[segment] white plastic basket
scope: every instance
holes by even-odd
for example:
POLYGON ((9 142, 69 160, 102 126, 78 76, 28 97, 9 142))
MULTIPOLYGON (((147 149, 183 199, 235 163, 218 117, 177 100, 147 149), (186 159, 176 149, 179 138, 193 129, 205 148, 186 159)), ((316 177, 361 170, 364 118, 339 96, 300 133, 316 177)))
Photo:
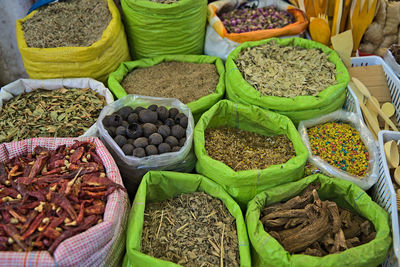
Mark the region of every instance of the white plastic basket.
MULTIPOLYGON (((371 188, 371 195, 372 199, 388 212, 391 220, 393 236, 393 245, 386 260, 383 264, 383 266, 398 266, 397 260, 399 255, 399 230, 397 208, 395 192, 387 165, 382 143, 392 139, 395 140, 400 140, 400 133, 385 131, 380 131, 378 137, 378 143, 380 148, 379 165, 379 178, 377 183, 371 188), (388 135, 392 133, 396 135, 388 135)), ((400 81, 396 76, 388 65, 384 62, 382 58, 375 56, 369 56, 367 57, 355 57, 351 59, 351 66, 355 67, 373 65, 382 65, 384 70, 392 100, 396 110, 396 117, 398 124, 400 121, 400 81)), ((362 117, 360 107, 352 90, 348 86, 348 92, 346 102, 344 106, 345 110, 356 112, 362 117)))

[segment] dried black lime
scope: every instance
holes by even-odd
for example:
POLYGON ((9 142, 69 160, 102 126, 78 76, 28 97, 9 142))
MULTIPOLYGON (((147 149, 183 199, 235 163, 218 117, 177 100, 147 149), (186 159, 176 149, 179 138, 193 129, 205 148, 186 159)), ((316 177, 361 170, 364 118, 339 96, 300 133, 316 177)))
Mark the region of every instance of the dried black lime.
POLYGON ((125 155, 132 155, 134 148, 135 147, 131 144, 127 144, 129 143, 126 144, 122 146, 122 151, 123 151, 125 155))
POLYGON ((158 145, 162 143, 163 141, 163 137, 158 133, 154 133, 149 136, 149 143, 153 145, 158 145))
POLYGON ((121 125, 122 121, 123 121, 122 117, 118 114, 115 113, 110 116, 109 126, 110 125, 116 127, 121 125))
POLYGON ((135 113, 139 115, 139 114, 141 110, 145 110, 145 108, 140 106, 138 107, 136 107, 134 111, 135 113))
POLYGON ((175 117, 179 112, 179 110, 175 108, 171 108, 169 111, 169 117, 173 119, 175 118, 175 117))
POLYGON ((165 140, 165 144, 166 143, 170 145, 170 147, 178 146, 179 143, 176 137, 172 136, 168 136, 165 140))
POLYGON ((135 111, 131 108, 132 107, 126 106, 117 111, 118 115, 119 114, 125 121, 131 113, 135 111))
POLYGON ((127 121, 123 121, 121 124, 121 126, 124 126, 125 128, 129 127, 129 123, 127 121))
POLYGON ((125 136, 126 134, 126 128, 123 126, 119 126, 116 128, 115 135, 121 135, 125 136))
POLYGON ((133 151, 132 155, 136 157, 141 158, 146 156, 146 153, 144 148, 135 148, 133 151))
POLYGON ((143 110, 139 112, 139 119, 144 123, 154 123, 156 122, 158 117, 156 112, 149 110, 143 110))
POLYGON ((139 118, 138 114, 134 113, 130 113, 127 119, 127 120, 129 124, 137 123, 139 119, 139 118))
POLYGON ((179 139, 185 136, 186 132, 184 128, 182 126, 178 125, 174 125, 171 129, 171 131, 172 135, 176 137, 178 139, 179 139))
POLYGON ((116 128, 112 126, 108 127, 106 129, 109 135, 113 138, 115 137, 115 134, 116 128))
POLYGON ((158 106, 154 104, 152 106, 151 104, 148 108, 148 110, 155 111, 157 110, 158 106))
POLYGON ((117 144, 117 145, 121 147, 127 143, 127 141, 126 137, 125 137, 121 135, 117 135, 114 139, 114 140, 117 144))
POLYGON ((145 149, 147 156, 156 155, 158 154, 158 150, 156 146, 152 145, 148 145, 145 149))
POLYGON ((172 118, 168 118, 167 120, 166 118, 165 125, 166 125, 170 127, 174 126, 175 124, 174 120, 172 118))
POLYGON ((165 125, 161 125, 158 129, 158 133, 164 138, 165 138, 170 135, 170 133, 171 131, 169 126, 165 125))
POLYGON ((126 135, 130 138, 134 139, 142 136, 143 135, 143 131, 142 127, 138 124, 136 123, 134 123, 130 125, 128 126, 130 127, 126 128, 126 135))
POLYGON ((159 120, 164 121, 168 118, 169 114, 169 113, 167 108, 163 106, 159 106, 156 111, 158 115, 159 120))
POLYGON ((182 146, 180 147, 184 146, 184 145, 186 141, 186 137, 184 137, 180 139, 179 142, 179 146, 182 146))
POLYGON ((133 146, 135 139, 131 139, 131 138, 127 140, 127 141, 128 144, 132 144, 133 146))
POLYGON ((133 143, 135 147, 140 148, 144 148, 149 145, 148 139, 144 137, 139 137, 141 138, 137 138, 134 142, 135 143, 133 143))
POLYGON ((149 137, 152 134, 156 132, 157 132, 157 128, 154 124, 148 123, 146 123, 142 125, 143 130, 143 134, 145 137, 149 137))
POLYGON ((179 146, 175 146, 172 148, 172 152, 176 152, 180 151, 181 147, 179 146))
POLYGON ((104 117, 102 121, 102 122, 105 128, 106 127, 110 126, 110 119, 111 115, 108 115, 104 117))
POLYGON ((171 152, 171 148, 169 144, 165 143, 161 143, 160 145, 159 143, 158 150, 160 154, 171 152))

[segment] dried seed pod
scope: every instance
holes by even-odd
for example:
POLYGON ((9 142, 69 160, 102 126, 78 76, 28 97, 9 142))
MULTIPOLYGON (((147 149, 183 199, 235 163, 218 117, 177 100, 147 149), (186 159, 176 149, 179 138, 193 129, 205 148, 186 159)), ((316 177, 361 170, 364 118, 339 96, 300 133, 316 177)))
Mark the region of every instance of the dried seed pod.
POLYGON ((123 120, 121 116, 118 114, 115 113, 110 116, 109 126, 110 125, 116 127, 120 126, 121 125, 123 120))
POLYGON ((163 106, 159 106, 156 111, 158 115, 159 120, 164 121, 168 118, 169 114, 169 112, 167 108, 163 106))
POLYGON ((171 146, 169 144, 165 143, 162 143, 158 145, 158 150, 160 154, 171 152, 171 146))
POLYGON ((169 136, 171 131, 169 126, 165 125, 161 125, 158 129, 158 133, 164 138, 168 137, 169 136))
POLYGON ((169 111, 169 118, 170 118, 174 119, 175 117, 179 112, 179 110, 175 108, 171 108, 169 111))
POLYGON ((152 134, 156 132, 157 132, 157 128, 154 124, 148 123, 146 123, 142 125, 143 131, 143 136, 148 137, 152 134))
POLYGON ((152 145, 147 145, 145 149, 146 153, 147 156, 156 155, 158 154, 158 150, 156 146, 152 145))
POLYGON ((149 136, 149 143, 152 145, 158 145, 162 143, 163 141, 163 137, 158 133, 154 133, 149 136))
POLYGON ((140 125, 135 123, 133 124, 132 124, 127 128, 126 129, 126 134, 128 138, 130 138, 134 139, 138 138, 142 136, 144 131, 140 125))
POLYGON ((127 120, 129 124, 137 123, 139 121, 139 117, 138 114, 134 113, 130 113, 127 119, 127 120))
POLYGON ((125 136, 126 134, 126 127, 122 126, 118 126, 115 131, 115 135, 121 135, 125 136))
POLYGON ((139 158, 142 158, 146 156, 146 153, 144 148, 135 148, 133 151, 132 155, 139 158))
POLYGON ((122 146, 122 151, 123 151, 125 155, 132 155, 134 148, 135 147, 131 144, 126 143, 126 144, 122 146))
POLYGON ((171 118, 167 118, 169 119, 166 119, 165 124, 166 125, 170 127, 174 126, 175 125, 175 121, 171 118))
POLYGON ((125 121, 131 113, 135 111, 131 108, 132 107, 126 106, 117 111, 118 115, 119 114, 125 121))
POLYGON ((126 137, 121 135, 117 135, 114 139, 114 140, 118 145, 119 146, 121 147, 127 143, 127 141, 126 137))
POLYGON ((139 119, 144 123, 154 123, 156 122, 158 117, 156 112, 149 110, 143 110, 139 112, 139 119))
POLYGON ((185 136, 186 132, 184 128, 180 125, 174 125, 171 129, 171 131, 172 135, 179 139, 185 136))
POLYGON ((141 138, 137 138, 134 142, 135 143, 133 143, 136 148, 144 148, 149 145, 148 139, 144 137, 139 137, 141 138))
POLYGON ((155 111, 157 110, 158 106, 154 104, 152 106, 151 104, 148 108, 148 110, 155 111))
POLYGON ((165 140, 165 143, 169 144, 171 148, 172 147, 178 146, 179 143, 176 137, 172 136, 168 136, 165 140))

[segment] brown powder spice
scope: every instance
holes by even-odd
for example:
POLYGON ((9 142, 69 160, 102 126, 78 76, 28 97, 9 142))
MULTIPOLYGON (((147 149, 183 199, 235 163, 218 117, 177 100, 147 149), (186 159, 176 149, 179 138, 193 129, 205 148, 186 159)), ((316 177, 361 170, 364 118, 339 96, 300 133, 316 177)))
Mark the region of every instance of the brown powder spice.
POLYGON ((240 266, 238 241, 235 218, 229 212, 222 201, 203 192, 193 192, 195 193, 183 194, 168 200, 147 204, 145 209, 143 229, 141 243, 141 251, 146 254, 157 258, 169 261, 185 266, 240 266))
POLYGON ((43 48, 68 47, 86 47, 91 45, 100 39, 104 31, 110 22, 112 17, 106 0, 68 0, 47 5, 38 9, 38 12, 31 18, 26 21, 23 25, 24 36, 27 43, 28 47, 43 48))
POLYGON ((222 162, 230 167, 235 171, 258 169, 263 169, 272 165, 283 164, 296 155, 292 142, 288 139, 286 135, 268 136, 261 135, 251 132, 228 127, 224 127, 222 128, 210 128, 205 131, 205 145, 208 156, 214 159, 222 162))
POLYGON ((121 83, 122 86, 128 94, 136 94, 157 97, 163 97, 176 98, 186 104, 196 100, 202 97, 215 92, 219 79, 219 74, 214 64, 202 63, 195 63, 171 61, 161 63, 151 67, 135 69, 126 76, 121 83))

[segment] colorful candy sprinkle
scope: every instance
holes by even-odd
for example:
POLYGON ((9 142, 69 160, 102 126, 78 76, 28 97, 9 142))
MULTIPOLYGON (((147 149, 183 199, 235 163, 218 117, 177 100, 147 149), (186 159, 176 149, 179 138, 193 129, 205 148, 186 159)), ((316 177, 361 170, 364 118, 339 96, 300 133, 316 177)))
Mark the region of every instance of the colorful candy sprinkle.
POLYGON ((307 130, 310 144, 313 155, 317 155, 330 164, 330 165, 354 175, 361 177, 365 176, 367 170, 369 165, 369 154, 366 147, 362 141, 358 131, 354 129, 351 125, 341 122, 331 122, 315 126, 307 130))

